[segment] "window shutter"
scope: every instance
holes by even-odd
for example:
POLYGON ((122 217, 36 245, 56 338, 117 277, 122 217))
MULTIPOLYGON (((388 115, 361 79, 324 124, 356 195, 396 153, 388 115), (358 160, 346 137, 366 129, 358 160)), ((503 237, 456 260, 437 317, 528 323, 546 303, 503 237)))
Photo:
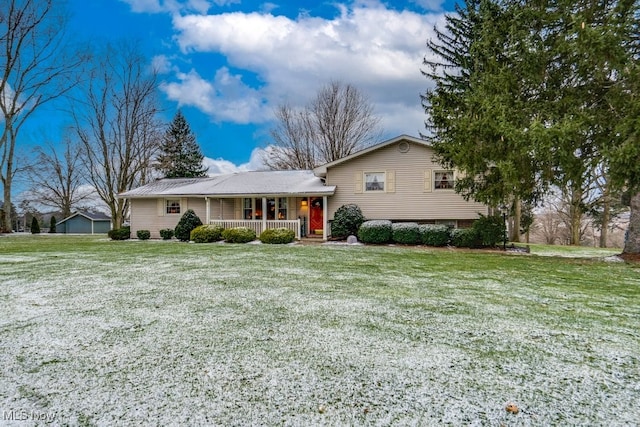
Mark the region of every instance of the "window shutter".
POLYGON ((234 219, 243 219, 243 205, 244 199, 240 198, 237 198, 233 201, 235 201, 234 206, 234 219))
POLYGON ((165 206, 165 200, 161 198, 157 199, 157 215, 160 216, 165 216, 165 211, 166 213, 165 206))
POLYGON ((386 171, 386 192, 393 193, 395 192, 395 171, 386 171))
POLYGON ((362 193, 363 191, 363 172, 361 171, 356 171, 355 174, 354 178, 355 184, 354 189, 354 193, 362 193))
POLYGON ((423 187, 424 192, 432 192, 432 169, 428 169, 424 171, 424 189, 423 187))

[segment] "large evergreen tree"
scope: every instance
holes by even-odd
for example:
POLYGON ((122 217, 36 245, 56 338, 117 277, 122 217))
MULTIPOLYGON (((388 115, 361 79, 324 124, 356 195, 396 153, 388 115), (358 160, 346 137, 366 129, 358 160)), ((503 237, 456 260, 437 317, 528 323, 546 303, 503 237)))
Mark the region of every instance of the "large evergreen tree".
POLYGON ((195 134, 191 130, 189 125, 181 111, 178 111, 164 136, 157 162, 156 169, 162 173, 164 178, 182 178, 201 177, 206 176, 207 168, 203 167, 203 155, 197 143, 195 134))
MULTIPOLYGON (((559 0, 548 2, 525 2, 517 0, 468 0, 456 15, 448 17, 446 29, 426 45, 432 55, 425 58, 425 75, 436 82, 435 88, 427 91, 423 98, 430 138, 442 161, 466 173, 466 178, 459 179, 455 188, 465 195, 494 206, 498 203, 511 202, 517 211, 521 200, 534 201, 551 186, 566 188, 572 196, 573 227, 573 244, 579 244, 579 222, 586 209, 584 205, 587 180, 598 170, 603 170, 608 177, 612 159, 627 159, 625 155, 613 155, 637 146, 637 130, 633 131, 634 104, 633 71, 637 66, 637 32, 638 1, 582 2, 559 0)), ((633 167, 621 165, 616 181, 632 187, 633 167)))

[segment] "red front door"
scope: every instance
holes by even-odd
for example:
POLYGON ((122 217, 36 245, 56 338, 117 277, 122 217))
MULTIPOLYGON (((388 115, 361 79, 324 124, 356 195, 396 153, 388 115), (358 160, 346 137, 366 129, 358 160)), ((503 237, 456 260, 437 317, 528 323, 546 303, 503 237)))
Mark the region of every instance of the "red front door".
POLYGON ((323 219, 323 198, 312 198, 310 201, 310 234, 316 234, 316 230, 320 230, 320 234, 322 232, 324 224, 323 219))

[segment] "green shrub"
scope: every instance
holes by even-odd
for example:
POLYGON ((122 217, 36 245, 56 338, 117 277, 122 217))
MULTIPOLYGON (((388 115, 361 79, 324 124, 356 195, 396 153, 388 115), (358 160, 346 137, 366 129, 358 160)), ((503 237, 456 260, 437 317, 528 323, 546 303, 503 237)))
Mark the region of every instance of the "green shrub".
POLYGON ((214 226, 210 225, 202 225, 193 229, 190 234, 190 239, 196 243, 209 243, 221 240, 224 228, 218 225, 214 226))
POLYGON ((30 230, 32 234, 38 234, 41 232, 39 223, 35 216, 33 217, 32 218, 31 226, 30 230))
POLYGON ((245 227, 236 227, 234 228, 225 229, 222 233, 222 236, 225 241, 229 243, 247 243, 252 241, 256 239, 256 235, 255 231, 249 228, 245 227))
POLYGON ((183 215, 174 230, 174 234, 177 239, 181 241, 189 241, 191 231, 202 224, 202 222, 192 209, 188 209, 183 215))
POLYGON ((473 223, 473 228, 478 235, 480 245, 484 247, 494 247, 503 241, 506 230, 503 218, 499 216, 488 216, 480 215, 480 218, 473 223))
POLYGON ((287 244, 293 242, 295 238, 295 231, 285 228, 276 228, 274 229, 268 229, 264 231, 260 234, 259 239, 262 243, 269 244, 287 244))
POLYGON ((163 240, 171 240, 174 234, 174 230, 172 229, 166 228, 168 229, 161 229, 159 232, 160 235, 163 240))
POLYGON ((428 224, 424 224, 419 226, 419 231, 421 236, 421 240, 423 244, 430 246, 446 246, 450 241, 450 231, 449 227, 445 225, 428 224))
POLYGON ((346 204, 337 209, 334 215, 334 219, 331 224, 331 236, 337 238, 345 238, 351 235, 356 235, 360 226, 365 220, 361 210, 356 204, 346 204))
POLYGON ((130 227, 124 227, 117 229, 113 229, 108 232, 108 237, 112 239, 113 240, 125 240, 130 239, 130 227))
POLYGON ((372 220, 362 223, 358 231, 358 238, 362 243, 377 244, 382 244, 390 242, 392 238, 392 225, 391 221, 385 220, 372 220))
POLYGON ((409 222, 402 222, 398 223, 392 223, 392 240, 396 243, 403 244, 412 245, 420 243, 421 239, 420 238, 419 227, 417 223, 409 222))
POLYGON ((481 242, 476 229, 472 228, 468 228, 464 229, 455 229, 451 230, 451 244, 456 247, 476 248, 481 246, 481 242))
POLYGON ((51 216, 50 221, 49 233, 56 233, 56 224, 57 222, 55 216, 51 216))
POLYGON ((151 234, 149 230, 138 230, 136 233, 138 239, 141 240, 147 240, 150 238, 151 234))

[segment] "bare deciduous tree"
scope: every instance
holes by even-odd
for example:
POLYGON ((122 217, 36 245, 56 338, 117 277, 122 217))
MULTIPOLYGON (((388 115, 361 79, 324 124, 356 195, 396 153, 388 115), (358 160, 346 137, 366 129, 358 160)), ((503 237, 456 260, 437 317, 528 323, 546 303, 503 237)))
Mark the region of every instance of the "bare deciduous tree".
POLYGON ((333 161, 344 157, 375 142, 381 135, 380 119, 374 115, 372 104, 355 86, 338 82, 332 82, 320 89, 314 100, 301 110, 297 110, 286 104, 279 106, 275 113, 278 123, 271 133, 275 148, 264 159, 266 165, 273 169, 311 169, 321 164, 333 161))
POLYGON ((51 142, 44 147, 36 147, 34 163, 28 166, 27 170, 28 174, 27 180, 30 184, 29 193, 33 201, 60 210, 64 219, 70 215, 74 207, 79 207, 80 203, 90 198, 92 191, 81 187, 84 183, 81 174, 81 163, 78 154, 80 147, 66 138, 61 152, 51 142))
MULTIPOLYGON (((54 0, 4 0, 0 8, 0 109, 3 115, 0 125, 0 148, 2 155, 0 162, 0 177, 3 187, 3 199, 6 206, 11 206, 11 190, 14 176, 16 172, 15 159, 16 145, 21 128, 30 116, 43 105, 66 94, 77 83, 74 78, 76 69, 85 59, 84 55, 70 52, 66 43, 65 29, 67 18, 61 3, 54 0)), ((11 224, 8 209, 0 223, 11 224)))
POLYGON ((159 110, 156 96, 157 80, 155 71, 150 69, 144 57, 139 54, 136 46, 130 44, 122 43, 117 46, 108 46, 91 72, 86 90, 84 102, 77 101, 74 110, 77 133, 82 145, 82 157, 88 178, 110 211, 114 228, 121 227, 128 210, 127 200, 117 198, 117 194, 131 189, 147 182, 152 172, 151 162, 158 149, 161 138, 161 127, 155 117, 159 110))

